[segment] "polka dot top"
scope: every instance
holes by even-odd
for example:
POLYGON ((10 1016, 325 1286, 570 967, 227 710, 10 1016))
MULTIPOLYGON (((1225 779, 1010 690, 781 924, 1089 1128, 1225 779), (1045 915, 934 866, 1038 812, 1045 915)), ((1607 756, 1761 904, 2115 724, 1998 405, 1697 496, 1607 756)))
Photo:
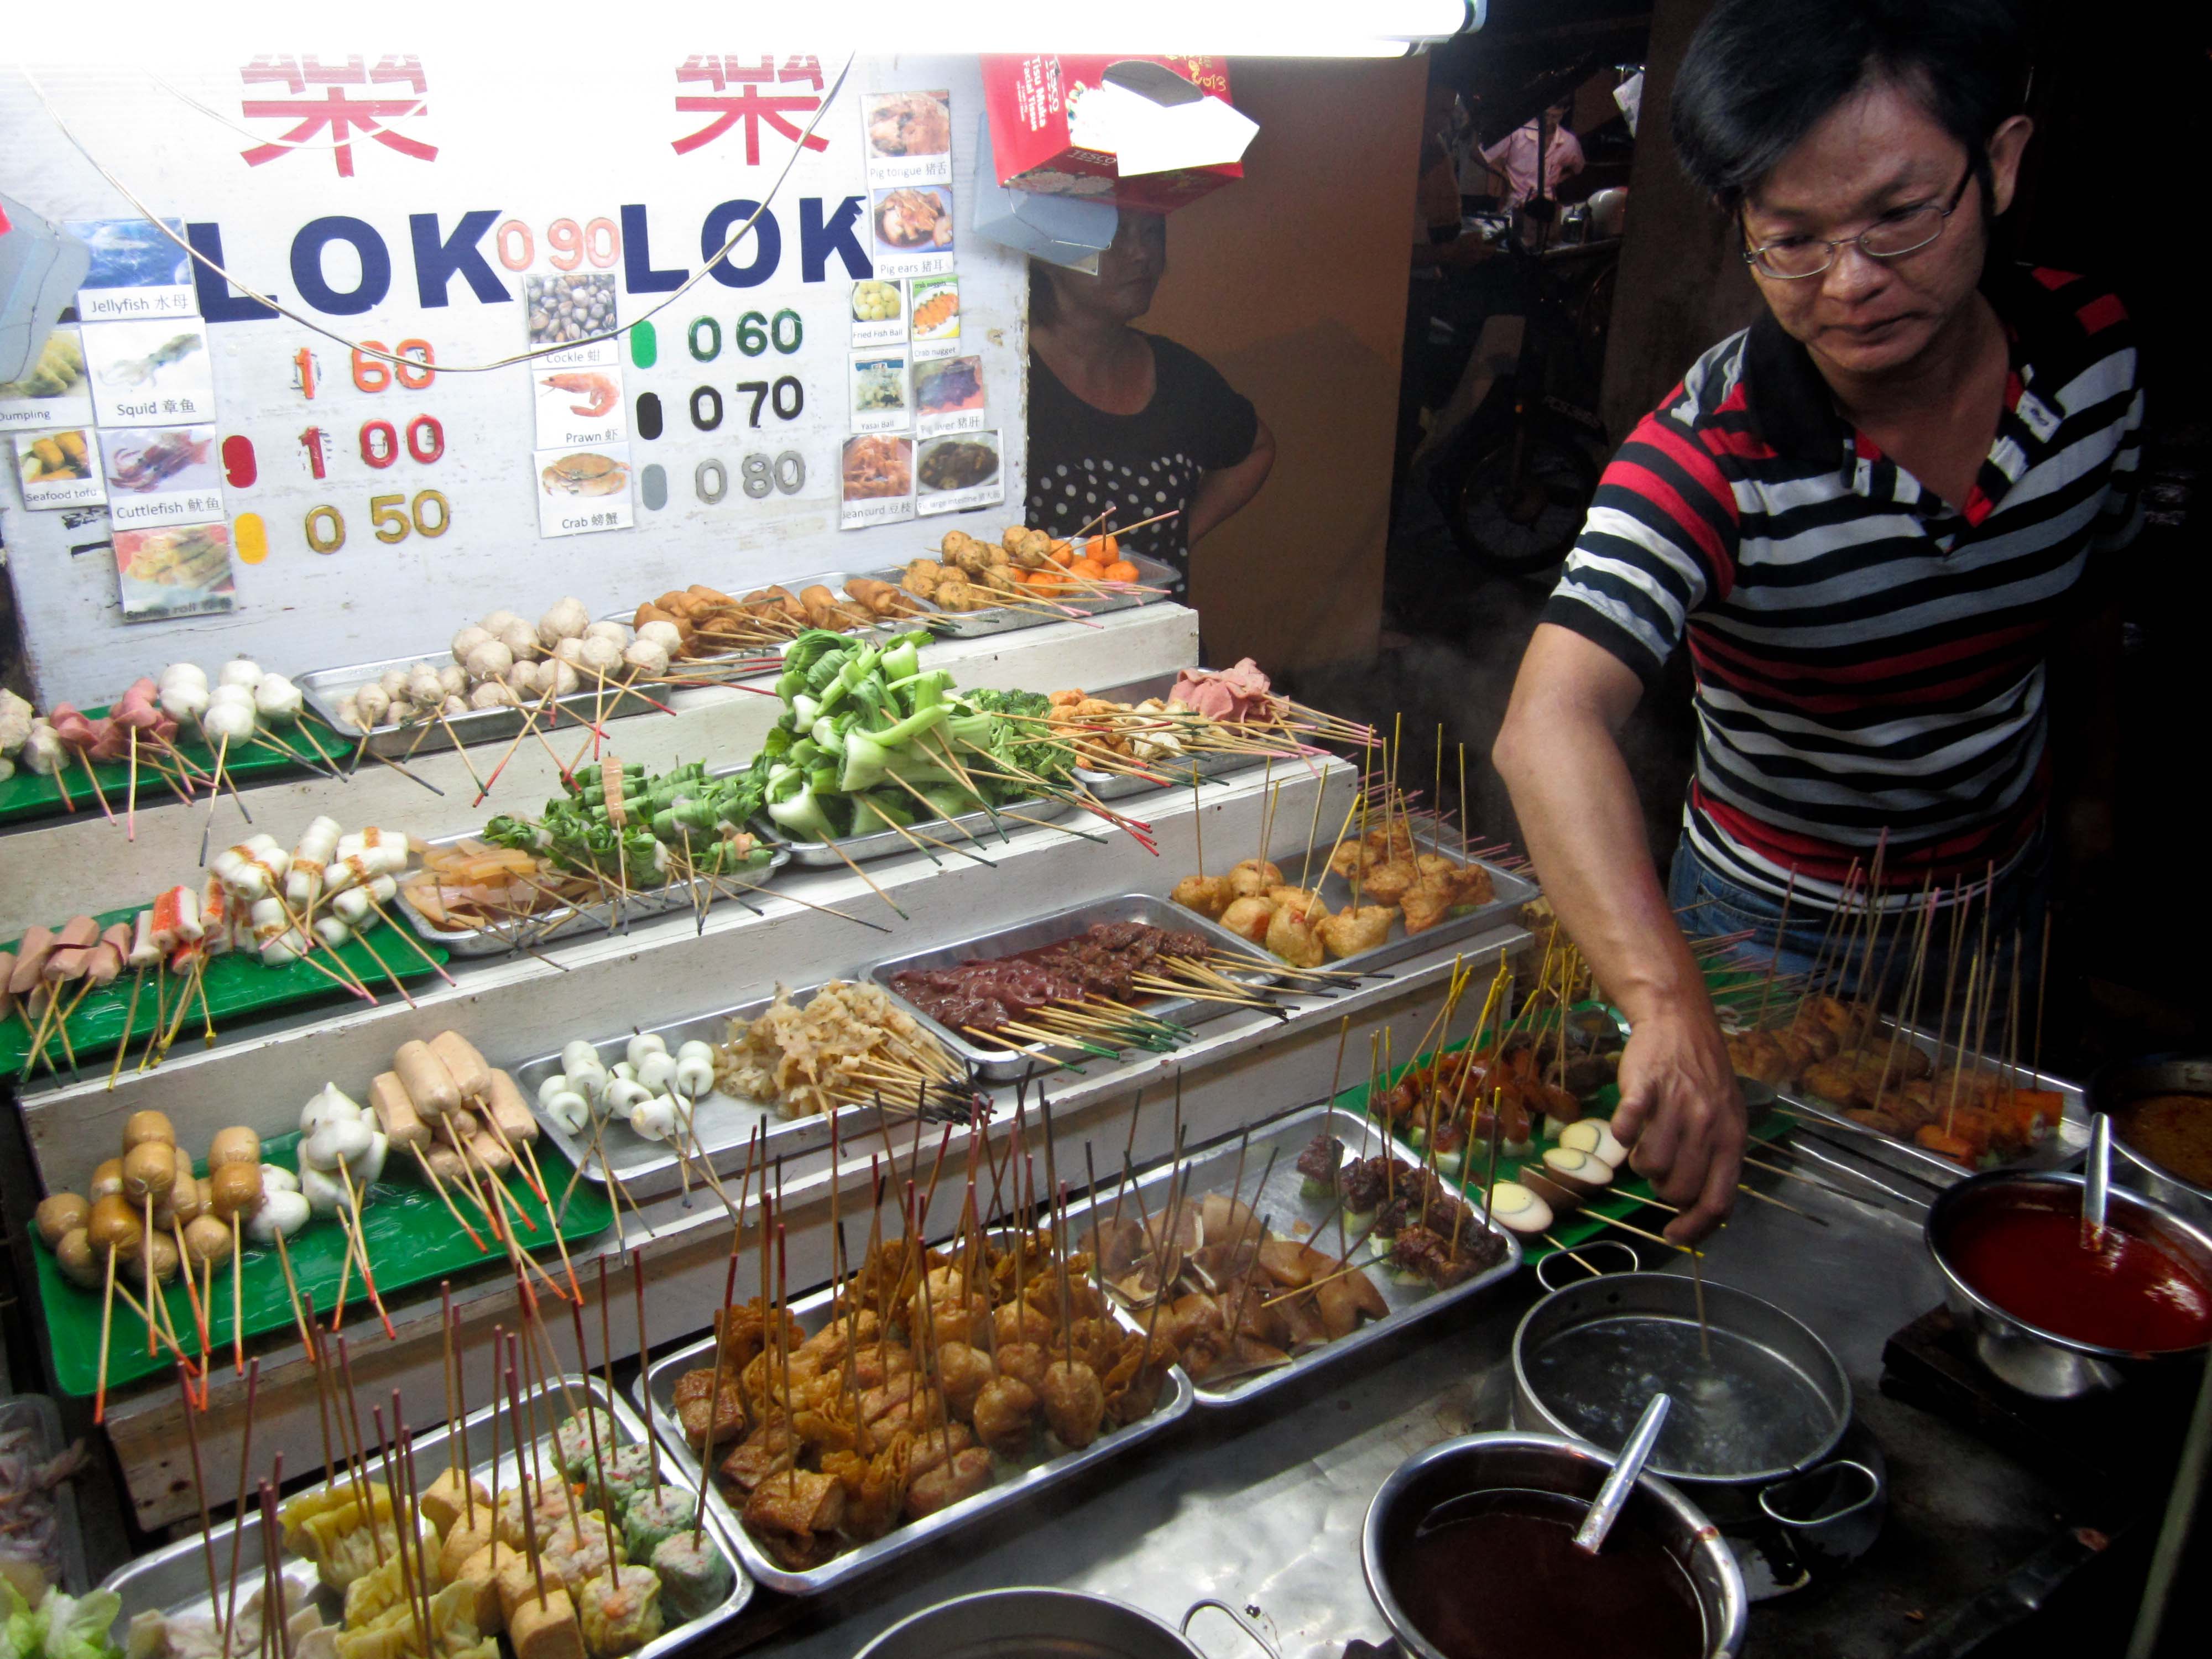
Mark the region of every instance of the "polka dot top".
POLYGON ((1181 589, 1188 573, 1186 516, 1205 472, 1237 465, 1249 454, 1259 428, 1256 410, 1204 358, 1164 337, 1146 335, 1155 363, 1155 393, 1143 411, 1127 416, 1103 412, 1073 395, 1036 355, 1030 357, 1027 521, 1055 535, 1070 535, 1111 507, 1115 514, 1101 529, 1129 525, 1175 509, 1184 514, 1136 531, 1121 540, 1122 551, 1144 554, 1173 568, 1181 589))

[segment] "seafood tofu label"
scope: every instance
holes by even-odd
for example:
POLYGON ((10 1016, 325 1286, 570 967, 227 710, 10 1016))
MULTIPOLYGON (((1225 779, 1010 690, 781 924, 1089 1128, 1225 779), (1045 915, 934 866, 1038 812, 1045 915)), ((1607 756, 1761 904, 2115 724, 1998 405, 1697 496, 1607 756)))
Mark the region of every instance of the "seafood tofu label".
POLYGON ((82 328, 84 361, 91 380, 95 416, 100 426, 135 427, 198 424, 213 419, 215 413, 211 362, 205 325, 195 319, 90 324, 82 328))
POLYGON ((852 285, 850 307, 852 320, 851 343, 855 347, 904 344, 908 334, 904 296, 902 283, 867 278, 852 285))
POLYGON ((57 327, 47 336, 39 356, 21 380, 0 385, 0 431, 62 430, 90 425, 93 419, 93 404, 79 330, 72 327, 57 327))
POLYGON ((914 517, 914 442, 905 436, 855 435, 846 440, 841 455, 840 530, 854 530, 904 520, 914 517))
POLYGON ((910 310, 908 322, 916 362, 958 355, 960 324, 959 282, 956 276, 916 280, 909 284, 910 310))
POLYGON ((535 452, 541 534, 550 538, 631 527, 634 522, 630 446, 623 442, 591 448, 545 448, 535 452))
POLYGON ((917 513, 922 516, 963 511, 1002 502, 1006 494, 1000 431, 976 431, 971 435, 934 439, 921 443, 915 470, 917 513))
POLYGON ((852 429, 859 434, 906 430, 913 424, 908 384, 908 356, 904 349, 854 352, 850 363, 852 429))
POLYGON ((923 184, 950 184, 951 178, 950 94, 945 90, 866 93, 860 100, 866 177, 871 187, 923 184))
POLYGON ((908 185, 872 191, 870 213, 875 276, 887 279, 950 274, 954 267, 953 191, 945 185, 908 185))
POLYGON ((189 254, 180 241, 185 234, 183 221, 134 219, 65 221, 64 228, 88 247, 92 260, 78 292, 76 307, 81 320, 87 322, 197 316, 198 309, 189 254))
POLYGON ((93 447, 94 433, 87 429, 73 428, 19 435, 13 440, 17 476, 25 507, 38 510, 100 504, 106 501, 105 486, 93 447))
POLYGON ((913 372, 916 435, 926 439, 943 434, 982 430, 986 422, 982 362, 979 356, 953 357, 918 366, 913 372))
POLYGON ((231 560, 232 544, 229 526, 222 523, 208 523, 118 532, 112 537, 121 605, 126 621, 142 621, 228 611, 234 607, 234 580, 231 560))
POLYGON ((205 426, 184 428, 103 428, 98 435, 112 522, 117 529, 202 522, 223 515, 216 428, 205 426))
POLYGON ((629 439, 629 406, 624 396, 622 368, 613 364, 592 369, 546 370, 542 362, 532 369, 537 445, 540 447, 574 447, 616 442, 629 439))

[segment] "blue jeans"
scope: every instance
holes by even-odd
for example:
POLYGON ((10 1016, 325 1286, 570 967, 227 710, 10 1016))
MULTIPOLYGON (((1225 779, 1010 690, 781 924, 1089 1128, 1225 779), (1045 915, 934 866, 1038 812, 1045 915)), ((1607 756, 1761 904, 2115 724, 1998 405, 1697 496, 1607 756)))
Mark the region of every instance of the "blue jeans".
MULTIPOLYGON (((1778 976, 1809 974, 1827 943, 1824 988, 1850 999, 1878 987, 1881 998, 1893 999, 1905 983, 1917 927, 1918 907, 1879 917, 1869 949, 1861 913, 1852 912, 1832 931, 1832 913, 1793 900, 1786 933, 1777 939, 1783 901, 1736 882, 1703 860, 1685 834, 1677 844, 1668 892, 1685 933, 1692 939, 1745 933, 1720 954, 1720 963, 1763 975, 1775 960, 1778 976), (1849 930, 1853 945, 1845 957, 1832 935, 1849 930)), ((2005 1027, 2016 938, 2024 1019, 2033 1008, 2041 944, 2053 876, 2049 832, 2039 828, 2024 854, 1998 879, 1987 908, 1978 894, 1969 899, 1954 968, 1951 945, 1955 906, 1939 906, 1929 940, 1917 1024, 1931 1030, 1942 1016, 1946 979, 1955 982, 1958 1006, 1963 1006, 1966 975, 1982 939, 1984 912, 1998 991, 1987 1023, 1988 1042, 2000 1042, 2005 1027)))

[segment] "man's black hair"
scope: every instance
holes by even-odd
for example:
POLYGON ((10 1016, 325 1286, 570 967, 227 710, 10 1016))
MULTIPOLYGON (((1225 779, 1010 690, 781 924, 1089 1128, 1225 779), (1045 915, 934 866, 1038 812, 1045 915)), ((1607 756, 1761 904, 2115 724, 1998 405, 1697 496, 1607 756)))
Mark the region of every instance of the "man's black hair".
POLYGON ((2021 106, 2027 49, 2016 6, 2002 0, 1718 0, 1692 40, 1671 100, 1670 125, 1679 160, 1691 179, 1731 210, 1829 112, 1870 82, 1889 81, 1911 92, 1972 157, 1977 177, 1988 187, 1987 144, 1998 126, 2021 106))

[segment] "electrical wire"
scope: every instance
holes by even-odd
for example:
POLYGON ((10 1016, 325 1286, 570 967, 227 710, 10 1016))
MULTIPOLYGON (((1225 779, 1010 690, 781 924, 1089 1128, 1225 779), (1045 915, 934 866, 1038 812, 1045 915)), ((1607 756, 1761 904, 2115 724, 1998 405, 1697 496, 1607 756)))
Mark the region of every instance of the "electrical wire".
MULTIPOLYGON (((607 341, 617 341, 677 302, 727 259, 775 200, 808 140, 842 88, 857 53, 849 52, 760 204, 692 276, 641 315, 611 331, 579 340, 549 344, 481 364, 435 364, 439 374, 491 372, 607 341)), ((239 279, 178 234, 84 144, 59 113, 28 65, 18 65, 21 74, 62 135, 112 187, 197 263, 255 302, 361 356, 416 370, 423 366, 420 358, 402 356, 365 342, 358 342, 283 305, 239 279)))

